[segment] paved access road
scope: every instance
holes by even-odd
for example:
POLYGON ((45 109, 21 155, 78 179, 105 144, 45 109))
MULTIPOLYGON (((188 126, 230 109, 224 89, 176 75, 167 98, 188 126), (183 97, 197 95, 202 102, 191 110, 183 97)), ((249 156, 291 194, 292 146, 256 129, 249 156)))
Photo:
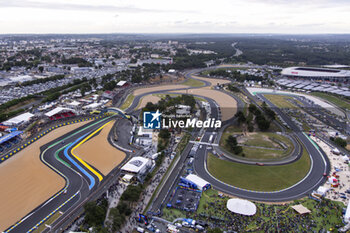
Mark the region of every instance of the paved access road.
MULTIPOLYGON (((311 162, 311 167, 307 175, 303 179, 293 186, 280 191, 270 192, 261 192, 246 190, 226 184, 216 179, 208 172, 206 163, 207 159, 208 146, 204 145, 198 149, 194 163, 195 172, 201 177, 211 183, 214 188, 223 192, 236 196, 253 200, 268 201, 283 201, 297 199, 310 193, 320 185, 325 182, 326 178, 322 174, 328 173, 330 168, 328 159, 324 152, 319 149, 305 134, 301 132, 288 116, 278 109, 270 102, 266 100, 265 102, 276 110, 277 114, 281 115, 290 128, 294 129, 296 138, 303 144, 310 156, 311 162)), ((128 110, 129 111, 136 107, 141 98, 146 95, 158 93, 168 93, 169 90, 164 90, 162 91, 152 92, 137 96, 128 110)), ((164 186, 171 187, 175 180, 179 175, 180 169, 175 168, 164 186)), ((217 118, 219 115, 219 111, 214 101, 210 100, 212 112, 212 118, 217 118)), ((208 142, 211 134, 213 134, 212 130, 208 130, 204 135, 201 142, 208 142)), ((194 78, 193 75, 205 69, 197 69, 186 73, 186 77, 194 78)), ((158 199, 163 200, 167 192, 163 191, 158 199)), ((183 157, 187 156, 188 148, 185 151, 181 156, 183 157)), ((232 123, 232 119, 223 123, 225 124, 232 123)), ((216 69, 212 67, 208 69, 216 69)), ((219 137, 215 140, 219 141, 219 137)), ((185 161, 184 157, 181 161, 185 161)), ((170 90, 173 92, 177 90, 170 90)), ((210 85, 207 82, 206 85, 210 85)), ((265 98, 262 95, 261 98, 265 98)))
MULTIPOLYGON (((99 171, 77 159, 72 152, 75 146, 106 123, 112 118, 106 118, 101 120, 97 120, 86 125, 65 135, 42 147, 41 159, 48 166, 66 179, 67 183, 66 187, 34 210, 17 224, 15 228, 12 228, 11 232, 25 232, 30 231, 37 225, 43 222, 48 216, 56 211, 62 211, 66 217, 85 200, 92 193, 100 188, 101 181, 107 178, 102 176, 99 171)), ((296 135, 304 145, 308 151, 312 160, 312 165, 309 174, 301 181, 297 184, 287 189, 275 192, 258 192, 245 190, 231 186, 220 181, 211 176, 206 168, 207 146, 204 145, 198 149, 195 159, 194 166, 196 173, 203 178, 211 183, 213 187, 223 192, 244 198, 256 200, 269 201, 281 201, 295 199, 305 195, 324 182, 323 172, 324 173, 329 171, 329 163, 327 158, 323 152, 318 150, 308 138, 307 136, 300 132, 296 135)), ((151 94, 173 92, 177 90, 192 89, 202 87, 189 87, 148 93, 136 97, 131 105, 126 111, 131 112, 136 108, 141 98, 146 95, 151 94)), ((164 187, 170 188, 174 183, 174 179, 177 179, 181 170, 176 168, 170 175, 164 187)), ((206 98, 212 106, 212 118, 219 116, 219 111, 216 104, 208 98, 206 98)), ((293 122, 281 112, 277 111, 293 130, 293 122)), ((209 130, 204 133, 202 141, 207 143, 210 136, 213 132, 209 130)), ((190 148, 189 145, 181 156, 179 167, 184 161, 190 148)), ((186 72, 185 76, 190 77, 205 69, 199 69, 186 72)), ((161 201, 168 193, 162 191, 159 197, 161 201)), ((209 82, 204 81, 205 86, 210 86, 209 82)), ((229 124, 233 119, 223 122, 229 124)), ((270 105, 272 106, 272 103, 265 101, 270 105)), ((210 69, 215 69, 215 67, 211 67, 210 69)))
MULTIPOLYGON (((285 115, 281 111, 276 108, 277 113, 284 119, 291 129, 295 129, 297 137, 307 150, 310 156, 312 162, 310 170, 306 177, 293 186, 280 191, 270 192, 259 192, 251 190, 246 190, 226 184, 213 177, 207 170, 207 146, 204 145, 198 149, 194 165, 195 171, 199 176, 211 183, 214 188, 220 191, 236 196, 253 200, 277 202, 296 199, 304 196, 310 193, 320 185, 325 182, 326 178, 322 174, 328 173, 330 168, 328 159, 324 152, 318 149, 305 134, 297 130, 297 126, 285 115)), ((207 131, 202 140, 204 142, 208 142, 211 133, 207 131)), ((265 102, 272 107, 272 103, 265 99, 265 102)))

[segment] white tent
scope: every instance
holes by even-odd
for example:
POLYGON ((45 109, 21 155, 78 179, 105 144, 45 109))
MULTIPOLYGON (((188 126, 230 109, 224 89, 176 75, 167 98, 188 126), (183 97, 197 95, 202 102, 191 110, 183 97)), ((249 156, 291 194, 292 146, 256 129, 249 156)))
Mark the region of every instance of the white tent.
POLYGON ((84 106, 83 109, 96 109, 102 106, 102 103, 91 103, 91 104, 84 106))
POLYGON ((332 153, 336 155, 339 155, 340 153, 339 149, 335 148, 331 150, 332 153))
POLYGON ((30 121, 30 120, 34 115, 34 114, 27 112, 28 113, 24 113, 8 120, 2 123, 5 125, 10 126, 14 126, 20 124, 24 122, 26 122, 30 121))
POLYGON ((338 183, 338 182, 337 178, 336 178, 332 176, 333 177, 329 177, 328 180, 328 181, 330 184, 334 184, 338 183))
POLYGON ((118 87, 120 87, 126 84, 128 82, 126 81, 119 81, 117 84, 118 87))
POLYGON ((203 179, 198 176, 193 174, 189 174, 185 179, 197 185, 198 189, 200 190, 204 190, 208 188, 209 186, 210 188, 210 183, 209 183, 203 179))
POLYGON ((227 202, 227 209, 231 211, 232 212, 243 215, 250 216, 255 215, 256 211, 256 205, 253 203, 247 200, 237 199, 229 199, 227 202))
POLYGON ((329 189, 323 186, 321 186, 317 189, 316 193, 322 196, 326 196, 325 195, 328 190, 329 189))
POLYGON ((130 159, 121 169, 123 171, 135 174, 143 174, 146 170, 152 166, 152 162, 150 159, 142 157, 134 157, 130 159))
POLYGON ((81 103, 77 101, 73 100, 75 101, 68 103, 66 104, 70 106, 76 107, 80 105, 81 105, 81 103))

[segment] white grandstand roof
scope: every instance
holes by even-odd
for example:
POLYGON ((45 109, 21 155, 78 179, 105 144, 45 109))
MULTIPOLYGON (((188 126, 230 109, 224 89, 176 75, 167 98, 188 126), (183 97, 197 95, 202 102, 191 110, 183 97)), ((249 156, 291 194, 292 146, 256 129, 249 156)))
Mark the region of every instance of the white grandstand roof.
POLYGON ((293 87, 299 84, 297 83, 292 83, 285 85, 288 87, 293 87))
POLYGON ((346 91, 348 92, 344 92, 342 95, 349 97, 350 95, 350 91, 346 91))
POLYGON ((247 200, 237 199, 229 199, 227 202, 227 209, 231 211, 232 212, 243 215, 250 216, 255 215, 256 211, 256 205, 253 203, 247 200))
POLYGON ((124 165, 121 169, 121 170, 134 173, 138 173, 143 170, 145 166, 146 166, 150 163, 150 159, 142 157, 134 157, 124 165))
POLYGON ((281 79, 276 82, 282 85, 285 85, 291 82, 291 80, 283 79, 281 79))
POLYGON ((308 67, 290 67, 282 70, 281 74, 284 75, 288 76, 305 77, 336 77, 340 78, 349 77, 350 79, 350 71, 348 70, 327 69, 322 68, 308 67))
POLYGON ((330 93, 340 94, 338 95, 343 95, 344 91, 342 90, 337 90, 333 91, 330 93))
POLYGON ((28 113, 24 113, 8 120, 2 123, 5 125, 13 125, 20 124, 20 123, 29 121, 34 115, 34 114, 27 112, 28 113))
POLYGON ((305 84, 300 84, 298 85, 297 85, 293 88, 298 88, 299 89, 305 86, 305 84))
POLYGON ((328 87, 330 88, 326 88, 321 91, 327 92, 331 92, 330 91, 334 90, 334 87, 328 87))
POLYGON ((320 86, 312 88, 313 91, 316 91, 324 89, 324 87, 320 86))
POLYGON ((329 68, 337 68, 335 69, 344 68, 349 68, 349 66, 347 65, 339 65, 335 64, 337 65, 325 65, 322 67, 329 68))
POLYGON ((306 90, 310 90, 316 87, 313 85, 309 85, 302 88, 306 90))
POLYGON ((122 86, 128 82, 126 81, 119 81, 117 84, 117 86, 122 86))
POLYGON ((61 112, 75 111, 73 109, 61 107, 56 107, 56 108, 44 114, 49 117, 50 117, 61 112))

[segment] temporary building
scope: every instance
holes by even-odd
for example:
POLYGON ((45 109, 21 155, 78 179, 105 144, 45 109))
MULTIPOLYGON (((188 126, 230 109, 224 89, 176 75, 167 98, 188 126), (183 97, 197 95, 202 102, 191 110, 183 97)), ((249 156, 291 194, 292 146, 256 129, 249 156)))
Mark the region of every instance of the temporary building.
POLYGON ((338 183, 338 180, 334 177, 329 177, 328 180, 329 183, 332 184, 338 183))
POLYGON ((209 182, 206 181, 198 176, 193 174, 189 174, 185 179, 193 183, 197 186, 198 189, 203 191, 207 189, 211 186, 209 182))
POLYGON ((73 102, 67 103, 67 105, 71 106, 76 107, 82 104, 82 103, 79 102, 74 100, 73 102))
POLYGON ((102 103, 91 103, 91 104, 84 106, 83 109, 96 109, 102 106, 102 103))
POLYGON ((125 174, 122 178, 123 181, 127 183, 130 183, 134 176, 130 174, 125 174))
POLYGON ((325 195, 329 189, 323 186, 320 186, 317 190, 316 192, 318 195, 325 196, 325 195))
POLYGON ((250 216, 255 215, 256 211, 256 205, 253 203, 247 200, 237 199, 229 199, 227 202, 227 209, 232 212, 235 213, 243 215, 250 216))
POLYGON ((3 121, 3 125, 12 126, 18 125, 22 123, 30 121, 30 120, 34 115, 34 114, 27 112, 28 113, 24 113, 8 120, 4 122, 3 121))
POLYGON ((141 174, 145 173, 148 169, 148 168, 152 167, 152 162, 150 159, 142 157, 134 157, 124 165, 121 169, 122 171, 131 173, 136 174, 141 174))
POLYGON ((332 148, 332 153, 336 155, 339 155, 340 153, 339 149, 335 148, 333 150, 332 148))

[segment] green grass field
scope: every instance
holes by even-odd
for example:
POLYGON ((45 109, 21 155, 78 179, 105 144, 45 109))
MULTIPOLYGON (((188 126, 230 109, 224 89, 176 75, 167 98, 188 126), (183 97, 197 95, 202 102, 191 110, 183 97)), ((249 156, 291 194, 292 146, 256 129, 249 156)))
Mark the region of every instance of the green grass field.
POLYGON ((270 101, 275 105, 280 108, 297 108, 294 104, 287 100, 294 100, 294 98, 292 97, 281 95, 274 95, 264 94, 264 97, 268 99, 270 101))
MULTIPOLYGON (((248 146, 242 146, 244 155, 246 159, 255 159, 261 161, 275 159, 279 159, 287 156, 294 150, 294 146, 291 140, 285 136, 274 133, 268 132, 258 132, 248 136, 244 136, 245 141, 244 144, 248 146), (288 148, 284 151, 283 148, 280 144, 275 142, 282 142, 288 148), (255 147, 266 147, 264 148, 253 148, 255 147), (280 150, 274 150, 274 148, 278 149, 280 150)), ((235 155, 230 152, 229 148, 226 144, 226 140, 229 135, 236 135, 240 134, 240 129, 234 126, 229 126, 224 132, 220 140, 220 145, 226 152, 234 157, 237 156, 243 158, 241 155, 235 155)))
POLYGON ((204 86, 204 83, 200 81, 195 79, 190 78, 188 79, 183 83, 181 84, 193 87, 199 87, 204 86))
POLYGON ((129 94, 124 102, 120 108, 120 109, 124 110, 129 107, 132 103, 135 97, 133 94, 129 94))
POLYGON ((310 94, 317 97, 319 97, 326 100, 331 103, 343 109, 345 109, 350 110, 350 102, 348 100, 344 99, 341 98, 330 94, 318 92, 314 92, 310 94))
POLYGON ((250 165, 231 162, 218 158, 209 152, 207 163, 208 171, 216 178, 228 184, 238 187, 251 190, 262 191, 274 191, 283 189, 289 187, 302 179, 308 173, 310 166, 310 157, 304 148, 301 158, 297 161, 290 164, 278 166, 266 166, 250 165))
POLYGON ((287 156, 287 155, 284 151, 280 150, 276 150, 261 148, 255 148, 243 146, 243 152, 245 156, 244 158, 250 159, 251 160, 263 162, 267 160, 279 159, 287 156))
MULTIPOLYGON (((305 224, 309 226, 312 221, 313 225, 313 231, 318 232, 322 229, 328 230, 337 225, 342 226, 342 209, 345 206, 340 202, 324 200, 320 203, 311 199, 305 198, 281 205, 282 204, 268 204, 255 202, 257 209, 255 216, 245 217, 229 212, 226 207, 226 203, 231 198, 227 196, 219 196, 219 192, 216 190, 210 189, 202 193, 198 208, 196 212, 188 212, 179 210, 172 208, 164 208, 162 217, 170 221, 185 217, 200 220, 208 221, 208 217, 213 217, 233 222, 230 224, 214 220, 209 220, 209 222, 214 222, 221 225, 222 230, 228 230, 228 228, 233 227, 232 223, 241 226, 240 232, 267 232, 262 230, 262 226, 277 226, 284 227, 284 230, 279 229, 281 233, 288 229, 292 232, 301 232, 305 231, 305 224), (311 213, 302 217, 290 207, 297 204, 301 204, 309 209, 311 213), (291 222, 292 222, 293 229, 284 225, 291 222)), ((275 228, 271 227, 270 230, 275 228)))

